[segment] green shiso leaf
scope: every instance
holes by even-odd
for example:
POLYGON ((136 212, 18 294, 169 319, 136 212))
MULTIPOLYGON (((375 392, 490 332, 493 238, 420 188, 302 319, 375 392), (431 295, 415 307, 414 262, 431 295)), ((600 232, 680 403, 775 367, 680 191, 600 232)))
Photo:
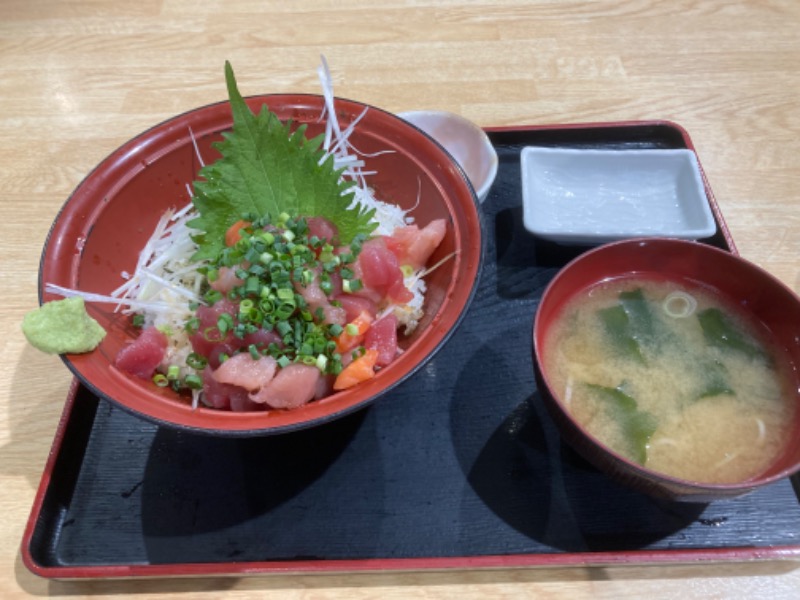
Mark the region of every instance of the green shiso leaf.
POLYGON ((199 247, 194 260, 213 258, 224 246, 224 235, 230 226, 245 215, 275 219, 282 213, 307 217, 320 216, 332 221, 338 228, 341 242, 347 244, 358 234, 370 235, 376 225, 371 221, 374 211, 358 207, 349 209, 353 199, 352 182, 342 181, 342 171, 335 169, 332 155, 326 158, 322 145, 323 136, 307 139, 304 124, 292 131, 292 122, 284 123, 264 105, 258 115, 252 112, 238 90, 232 67, 226 62, 225 73, 233 119, 232 130, 223 134, 223 140, 214 145, 221 155, 217 161, 202 168, 199 179, 195 181, 193 202, 200 215, 188 224, 201 232, 193 238, 199 247))

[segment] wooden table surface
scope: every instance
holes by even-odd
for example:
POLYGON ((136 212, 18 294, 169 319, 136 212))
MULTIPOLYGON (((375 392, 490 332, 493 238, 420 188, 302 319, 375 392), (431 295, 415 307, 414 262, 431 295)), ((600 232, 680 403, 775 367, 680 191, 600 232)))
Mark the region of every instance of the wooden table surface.
POLYGON ((121 582, 57 582, 37 578, 22 565, 18 547, 71 379, 61 360, 28 347, 19 329, 23 315, 37 305, 37 261, 50 225, 67 196, 93 166, 128 138, 176 113, 225 98, 223 62, 233 61, 244 93, 318 92, 315 69, 322 53, 331 65, 337 94, 396 111, 424 108, 453 110, 485 126, 667 119, 680 123, 689 131, 740 253, 800 291, 800 4, 795 0, 603 0, 458 0, 316 0, 310 3, 281 0, 1 0, 0 5, 0 276, 6 299, 0 315, 0 343, 7 366, 0 389, 0 598, 140 596, 144 597, 347 599, 372 598, 612 598, 675 597, 694 598, 797 597, 800 581, 798 563, 542 569, 169 580, 121 582))

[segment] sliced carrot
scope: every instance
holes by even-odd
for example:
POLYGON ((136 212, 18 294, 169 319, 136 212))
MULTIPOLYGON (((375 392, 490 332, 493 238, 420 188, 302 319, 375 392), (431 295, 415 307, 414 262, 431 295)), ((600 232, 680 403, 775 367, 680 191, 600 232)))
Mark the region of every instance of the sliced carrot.
POLYGON ((241 230, 249 227, 251 223, 244 220, 238 220, 226 231, 225 238, 225 244, 229 247, 233 246, 241 240, 241 230))
POLYGON ((345 327, 344 331, 335 339, 338 352, 342 353, 352 349, 360 345, 374 318, 366 311, 361 311, 355 319, 345 327), (355 333, 348 333, 347 329, 352 325, 355 329, 355 333))
POLYGON ((374 349, 368 349, 363 355, 355 359, 343 369, 335 379, 333 387, 334 390, 343 390, 351 387, 374 376, 375 372, 374 368, 378 357, 378 351, 374 349))

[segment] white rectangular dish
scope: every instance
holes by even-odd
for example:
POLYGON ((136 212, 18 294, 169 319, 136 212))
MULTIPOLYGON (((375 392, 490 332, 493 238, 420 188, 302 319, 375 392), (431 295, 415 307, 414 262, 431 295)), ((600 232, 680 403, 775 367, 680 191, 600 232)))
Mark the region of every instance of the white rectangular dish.
POLYGON ((545 239, 564 244, 598 244, 632 237, 661 236, 688 239, 700 239, 712 236, 717 228, 706 196, 697 158, 693 151, 686 149, 600 150, 527 146, 521 151, 521 168, 523 203, 523 224, 528 231, 545 239))

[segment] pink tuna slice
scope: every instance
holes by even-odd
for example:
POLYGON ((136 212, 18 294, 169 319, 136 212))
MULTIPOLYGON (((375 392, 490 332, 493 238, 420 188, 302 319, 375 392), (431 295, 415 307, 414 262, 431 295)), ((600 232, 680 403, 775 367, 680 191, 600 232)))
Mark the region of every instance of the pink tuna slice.
POLYGON ((265 356, 255 359, 247 352, 242 352, 231 357, 220 365, 212 374, 213 378, 221 383, 235 385, 245 389, 250 392, 255 392, 269 383, 274 377, 277 367, 277 362, 272 356, 265 356))
POLYGON ((260 329, 252 333, 246 334, 241 340, 241 344, 237 347, 240 349, 249 347, 252 343, 257 349, 262 350, 268 348, 270 344, 274 343, 279 346, 283 345, 280 335, 274 331, 269 331, 262 329, 260 329))
POLYGON ((391 236, 387 240, 387 245, 397 256, 400 265, 409 265, 415 270, 423 268, 427 263, 430 257, 442 241, 446 233, 446 221, 442 219, 437 219, 432 221, 421 230, 417 225, 413 225, 396 228, 391 236))
POLYGON ((254 402, 261 404, 266 404, 274 408, 283 409, 291 409, 299 407, 307 403, 313 399, 318 390, 318 386, 321 375, 318 367, 296 363, 292 363, 280 369, 270 383, 254 394, 250 394, 250 399, 254 402))
POLYGON ((328 297, 324 291, 320 288, 318 273, 314 272, 312 281, 306 285, 296 282, 294 284, 295 290, 305 299, 312 314, 316 314, 321 308, 323 317, 322 322, 328 324, 346 325, 346 314, 343 308, 331 305, 328 297))
POLYGON ((346 314, 346 322, 351 322, 357 318, 362 312, 367 312, 370 316, 375 317, 377 310, 377 304, 368 298, 351 294, 340 294, 334 298, 336 299, 344 310, 346 314))
POLYGON ((221 344, 226 344, 228 354, 234 347, 233 340, 234 336, 232 332, 227 332, 225 336, 221 336, 217 327, 219 317, 224 313, 235 317, 238 311, 238 305, 229 299, 223 299, 210 306, 198 306, 195 315, 199 321, 198 331, 190 336, 190 342, 195 352, 208 358, 214 349, 221 344))
POLYGON ((150 379, 164 358, 168 342, 166 335, 154 327, 148 327, 132 342, 122 348, 117 355, 115 361, 115 366, 122 371, 143 379, 150 379))
POLYGON ((365 348, 370 349, 376 349, 378 352, 378 358, 376 364, 382 367, 386 366, 392 362, 396 356, 398 348, 397 339, 397 319, 394 314, 390 313, 372 324, 366 333, 364 341, 365 348))
POLYGON ((332 244, 337 244, 338 238, 338 230, 332 222, 322 217, 311 217, 306 219, 308 227, 308 234, 309 238, 315 236, 321 240, 324 240, 332 244))
POLYGON ((246 335, 242 338, 236 337, 232 331, 228 331, 224 336, 220 335, 217 325, 220 315, 229 313, 237 323, 238 305, 229 299, 223 299, 210 306, 199 306, 195 314, 199 322, 198 331, 191 335, 189 339, 194 351, 207 358, 211 367, 216 368, 220 367, 220 354, 232 355, 235 351, 246 348, 252 344, 259 350, 265 349, 272 343, 281 344, 280 337, 276 332, 261 330, 246 335))
POLYGON ((203 402, 207 405, 220 410, 229 410, 235 412, 263 411, 265 407, 250 400, 247 390, 238 386, 219 382, 213 377, 211 368, 207 366, 203 373, 203 402))
POLYGON ((413 294, 404 286, 403 275, 397 257, 388 247, 384 238, 373 238, 364 243, 353 268, 356 278, 360 279, 364 288, 355 293, 379 303, 383 299, 387 298, 394 302, 405 303, 413 299, 413 294))
POLYGON ((231 267, 221 267, 218 271, 217 278, 212 282, 210 282, 210 287, 223 293, 228 293, 234 288, 242 285, 244 281, 236 276, 236 269, 231 267))

